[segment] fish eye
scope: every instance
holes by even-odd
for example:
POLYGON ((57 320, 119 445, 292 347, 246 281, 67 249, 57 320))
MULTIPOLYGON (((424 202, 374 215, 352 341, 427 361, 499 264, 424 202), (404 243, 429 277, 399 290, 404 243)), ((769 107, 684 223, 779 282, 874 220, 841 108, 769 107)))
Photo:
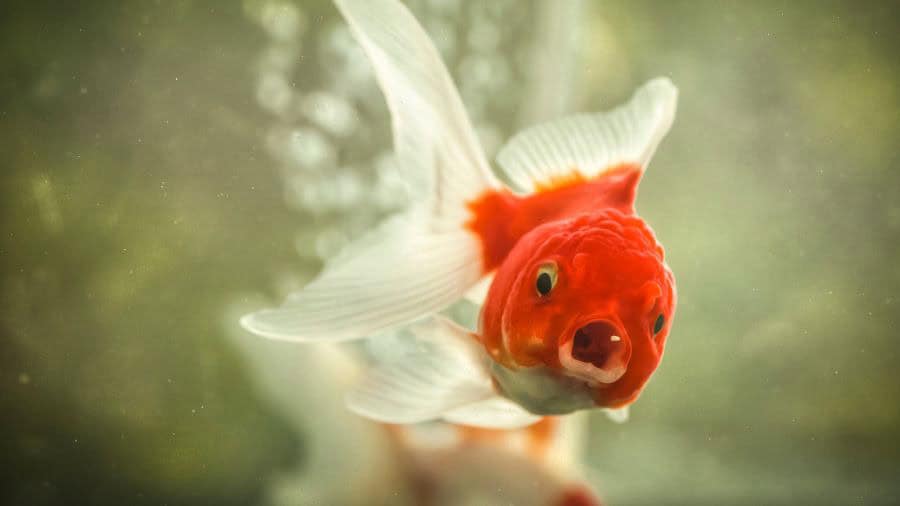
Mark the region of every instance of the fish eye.
POLYGON ((663 314, 660 314, 657 318, 654 324, 653 331, 654 335, 659 333, 662 329, 663 328, 665 323, 665 319, 663 314))
POLYGON ((536 284, 536 289, 539 296, 543 297, 548 295, 556 284, 557 280, 557 267, 555 263, 547 263, 540 266, 537 273, 536 284))

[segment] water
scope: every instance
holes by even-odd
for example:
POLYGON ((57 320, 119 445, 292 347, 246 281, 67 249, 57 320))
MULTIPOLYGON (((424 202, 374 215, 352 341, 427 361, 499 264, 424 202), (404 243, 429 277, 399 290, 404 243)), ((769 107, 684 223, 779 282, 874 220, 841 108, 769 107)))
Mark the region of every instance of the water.
MULTIPOLYGON (((406 202, 391 162, 387 112, 363 56, 329 2, 246 1, 242 3, 198 2, 132 5, 101 1, 80 7, 13 1, 0 21, 3 73, 0 79, 0 196, 2 279, 0 385, 4 504, 195 504, 352 504, 414 502, 381 431, 343 412, 339 399, 352 370, 342 353, 266 343, 241 332, 235 323, 242 312, 279 301, 314 275, 323 258, 406 202)), ((415 2, 412 9, 434 35, 490 155, 521 126, 572 111, 603 109, 620 102, 649 77, 667 74, 681 89, 678 117, 642 183, 637 208, 658 233, 679 282, 679 306, 665 360, 625 425, 613 425, 597 412, 588 415, 583 469, 589 483, 611 504, 897 503, 900 454, 900 398, 896 378, 898 313, 900 204, 897 29, 892 2, 671 2, 487 3, 443 0, 415 2)))

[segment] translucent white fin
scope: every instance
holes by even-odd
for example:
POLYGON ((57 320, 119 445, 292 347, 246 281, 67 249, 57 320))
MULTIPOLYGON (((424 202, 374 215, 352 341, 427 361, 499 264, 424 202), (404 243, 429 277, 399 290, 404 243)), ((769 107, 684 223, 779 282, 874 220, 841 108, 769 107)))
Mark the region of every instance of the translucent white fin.
POLYGON ((411 185, 414 193, 423 191, 433 195, 442 214, 463 212, 460 196, 471 197, 499 184, 491 171, 450 76, 429 37, 405 6, 395 0, 336 0, 336 3, 371 62, 391 113, 395 150, 406 181, 411 185))
POLYGON ((530 413, 516 403, 503 397, 496 396, 485 400, 457 408, 445 413, 442 418, 447 422, 478 427, 509 430, 521 428, 538 422, 542 417, 530 413))
POLYGON ((269 338, 294 341, 343 340, 370 336, 390 327, 411 322, 429 313, 437 311, 459 299, 481 277, 480 246, 476 237, 461 227, 435 231, 430 215, 424 211, 415 210, 390 220, 353 245, 353 255, 343 255, 332 265, 327 265, 322 274, 302 290, 291 295, 282 307, 259 311, 242 317, 241 323, 247 330, 269 338))
POLYGON ((465 293, 465 298, 471 302, 479 306, 483 305, 494 278, 494 274, 485 276, 476 284, 465 293))
POLYGON ((524 191, 534 191, 537 187, 571 175, 576 169, 583 177, 592 178, 623 163, 634 163, 645 169, 657 146, 672 125, 676 108, 677 88, 666 78, 656 78, 643 85, 627 103, 608 112, 575 115, 532 127, 516 135, 501 150, 497 157, 498 162, 511 181, 524 191))
POLYGON ((629 406, 623 406, 625 407, 614 409, 603 409, 604 412, 608 419, 616 423, 626 423, 629 419, 630 413, 629 406))
POLYGON ((386 423, 408 424, 438 419, 457 408, 497 396, 484 362, 488 359, 481 347, 467 330, 440 316, 432 316, 412 326, 413 338, 398 342, 404 348, 396 353, 394 360, 381 364, 365 375, 359 385, 346 398, 348 408, 362 416, 386 423))
POLYGON ((320 276, 280 307, 246 315, 241 322, 249 331, 271 338, 298 341, 355 339, 366 337, 440 310, 463 296, 482 276, 481 244, 463 225, 470 217, 466 202, 499 184, 489 168, 448 73, 426 34, 406 8, 393 0, 337 0, 337 4, 372 63, 391 112, 395 147, 402 172, 417 197, 409 212, 392 219, 354 243, 327 265, 320 276))

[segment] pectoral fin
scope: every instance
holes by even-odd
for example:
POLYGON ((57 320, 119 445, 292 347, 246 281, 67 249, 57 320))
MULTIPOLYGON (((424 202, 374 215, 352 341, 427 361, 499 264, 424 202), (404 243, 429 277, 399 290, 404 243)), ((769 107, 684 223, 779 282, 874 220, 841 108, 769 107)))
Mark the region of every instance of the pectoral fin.
POLYGON ((494 388, 486 365, 487 355, 469 331, 441 316, 431 316, 411 326, 410 333, 395 340, 399 349, 391 353, 381 355, 391 357, 368 372, 358 386, 347 395, 346 402, 350 410, 365 417, 385 423, 409 424, 441 419, 454 423, 493 428, 511 428, 524 426, 539 420, 511 401, 499 397, 494 388))

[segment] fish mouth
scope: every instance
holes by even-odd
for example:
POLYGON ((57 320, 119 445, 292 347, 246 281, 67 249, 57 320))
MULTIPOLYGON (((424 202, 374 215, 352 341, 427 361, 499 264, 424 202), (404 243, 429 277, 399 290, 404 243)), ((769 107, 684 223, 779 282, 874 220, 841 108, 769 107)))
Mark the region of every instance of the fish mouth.
POLYGON ((622 328, 608 319, 595 319, 577 327, 559 351, 560 361, 569 375, 582 379, 593 385, 614 383, 625 374, 631 354, 631 342, 622 328))

